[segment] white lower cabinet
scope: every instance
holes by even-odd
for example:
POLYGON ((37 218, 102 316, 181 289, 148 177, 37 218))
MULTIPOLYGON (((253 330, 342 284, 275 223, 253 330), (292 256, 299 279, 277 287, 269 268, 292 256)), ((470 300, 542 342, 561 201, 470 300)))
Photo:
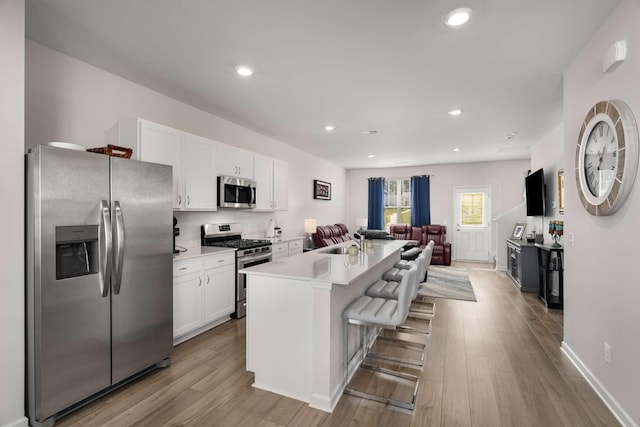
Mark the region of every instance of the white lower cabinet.
POLYGON ((288 246, 288 256, 290 256, 303 253, 303 239, 296 239, 298 240, 293 240, 289 241, 288 246))
POLYGON ((174 345, 193 337, 229 319, 229 315, 234 312, 235 288, 235 252, 227 252, 220 254, 215 254, 183 260, 174 261, 173 291, 174 295, 173 311, 174 315, 174 345))
POLYGON ((298 239, 272 243, 272 256, 273 260, 279 259, 301 253, 303 252, 303 239, 302 238, 298 239))
POLYGON ((220 256, 214 257, 207 257, 203 259, 204 263, 204 317, 205 323, 210 323, 222 317, 227 316, 235 311, 235 256, 232 252, 231 256, 224 257, 220 256))
POLYGON ((272 259, 275 260, 281 258, 288 257, 288 242, 277 242, 272 244, 272 259))
POLYGON ((202 315, 202 273, 201 275, 202 264, 200 258, 174 262, 173 295, 173 318, 174 338, 185 334, 202 326, 203 322, 202 315))

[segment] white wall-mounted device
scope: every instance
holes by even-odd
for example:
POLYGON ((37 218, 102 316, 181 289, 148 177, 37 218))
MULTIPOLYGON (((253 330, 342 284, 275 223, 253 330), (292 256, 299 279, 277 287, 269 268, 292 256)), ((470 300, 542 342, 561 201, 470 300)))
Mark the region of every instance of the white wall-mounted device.
POLYGON ((603 65, 602 72, 604 73, 611 72, 625 60, 627 55, 627 43, 624 39, 616 42, 608 49, 604 55, 603 60, 603 65))

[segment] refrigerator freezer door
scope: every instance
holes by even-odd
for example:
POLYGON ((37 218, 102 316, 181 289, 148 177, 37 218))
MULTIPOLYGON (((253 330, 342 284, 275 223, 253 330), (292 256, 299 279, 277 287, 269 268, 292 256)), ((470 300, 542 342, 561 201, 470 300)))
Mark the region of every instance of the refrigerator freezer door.
POLYGON ((31 420, 44 420, 73 404, 109 386, 110 382, 110 298, 101 296, 101 282, 104 254, 102 201, 109 200, 109 159, 105 155, 41 146, 27 156, 27 360, 28 407, 31 420))
POLYGON ((112 277, 112 379, 114 384, 169 357, 172 352, 172 308, 173 302, 172 277, 173 253, 172 168, 168 166, 115 158, 111 158, 111 197, 114 254, 113 263, 117 263, 120 257, 123 263, 114 266, 112 277))

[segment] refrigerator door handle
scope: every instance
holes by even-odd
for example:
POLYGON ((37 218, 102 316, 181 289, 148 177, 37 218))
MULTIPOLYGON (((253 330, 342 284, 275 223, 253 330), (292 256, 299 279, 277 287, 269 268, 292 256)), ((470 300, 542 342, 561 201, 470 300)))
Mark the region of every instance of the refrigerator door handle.
POLYGON ((106 297, 108 296, 109 288, 109 276, 111 269, 112 236, 111 222, 109 206, 107 200, 101 200, 101 220, 100 229, 102 234, 100 237, 100 273, 99 280, 101 296, 106 297))
POLYGON ((113 292, 115 296, 120 293, 121 287, 124 251, 124 243, 125 235, 124 231, 123 214, 119 201, 115 201, 114 204, 115 226, 115 242, 114 267, 115 279, 113 292))

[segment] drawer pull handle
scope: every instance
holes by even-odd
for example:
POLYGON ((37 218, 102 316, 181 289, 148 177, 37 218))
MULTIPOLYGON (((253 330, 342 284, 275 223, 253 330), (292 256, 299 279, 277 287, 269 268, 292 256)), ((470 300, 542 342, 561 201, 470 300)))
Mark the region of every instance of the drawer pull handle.
POLYGON ((180 267, 179 270, 185 270, 188 268, 186 267, 180 267))

